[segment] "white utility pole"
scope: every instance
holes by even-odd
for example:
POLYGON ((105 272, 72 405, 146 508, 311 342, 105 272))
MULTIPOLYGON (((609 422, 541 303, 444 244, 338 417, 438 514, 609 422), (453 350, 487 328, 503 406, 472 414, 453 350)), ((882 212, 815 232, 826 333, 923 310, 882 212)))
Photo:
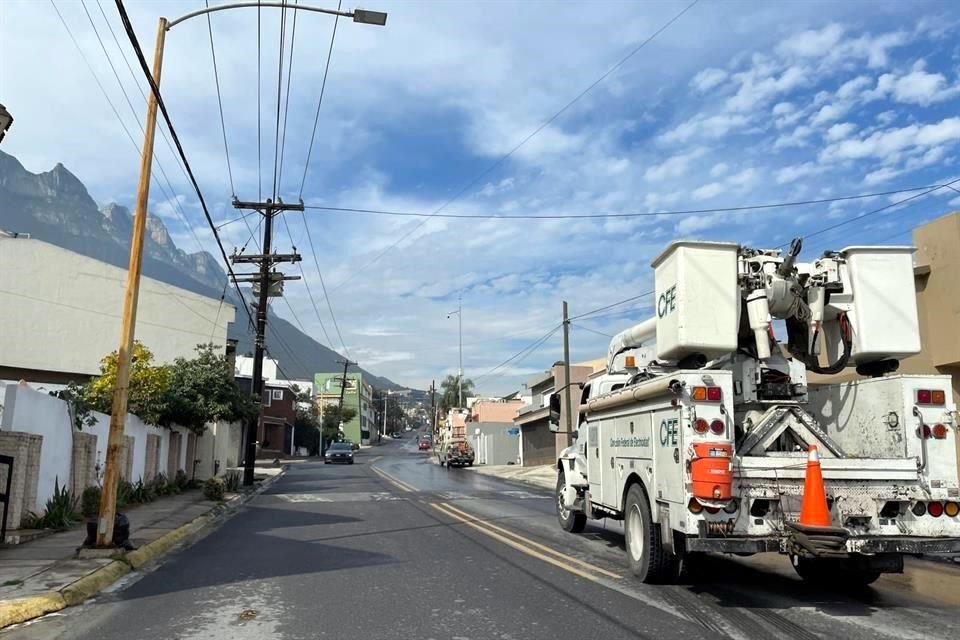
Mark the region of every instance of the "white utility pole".
POLYGON ((449 313, 447 319, 456 314, 458 318, 458 350, 459 354, 458 377, 458 408, 463 408, 464 404, 463 399, 462 383, 463 373, 462 339, 462 296, 458 294, 458 309, 449 313))

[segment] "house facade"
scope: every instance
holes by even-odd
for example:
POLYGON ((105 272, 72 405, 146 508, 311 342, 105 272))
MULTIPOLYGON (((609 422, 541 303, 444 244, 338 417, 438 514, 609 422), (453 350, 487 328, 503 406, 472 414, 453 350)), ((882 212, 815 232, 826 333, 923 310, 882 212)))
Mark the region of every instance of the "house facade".
POLYGON ((331 407, 339 406, 342 390, 343 406, 354 410, 356 415, 343 425, 344 438, 357 443, 368 443, 377 436, 372 386, 363 379, 363 373, 348 372, 345 377, 341 371, 333 373, 316 373, 314 379, 314 400, 321 415, 331 407))

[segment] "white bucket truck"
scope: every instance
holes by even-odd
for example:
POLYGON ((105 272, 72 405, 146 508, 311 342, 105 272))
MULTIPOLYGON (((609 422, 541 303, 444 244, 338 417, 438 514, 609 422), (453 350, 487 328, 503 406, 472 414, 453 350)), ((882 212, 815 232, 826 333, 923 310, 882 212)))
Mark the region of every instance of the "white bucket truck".
MULTIPOLYGON (((949 375, 895 375, 899 360, 920 350, 911 247, 849 247, 804 264, 795 262, 801 246, 797 239, 786 253, 715 242, 673 242, 654 262, 656 316, 616 335, 610 343, 606 371, 589 379, 581 388, 574 442, 557 460, 557 513, 564 530, 581 532, 587 519, 610 518, 624 521, 628 562, 633 573, 646 582, 670 582, 702 552, 788 554, 799 574, 807 579, 866 585, 885 572, 902 572, 903 555, 960 551, 960 507, 956 445, 958 419, 949 375), (809 446, 818 448, 832 527, 812 532, 797 524, 809 446), (865 379, 809 388, 807 371, 832 375, 854 366, 865 379), (774 335, 773 319, 785 320, 784 344, 774 335)), ((559 392, 551 398, 551 421, 559 420, 559 392)))

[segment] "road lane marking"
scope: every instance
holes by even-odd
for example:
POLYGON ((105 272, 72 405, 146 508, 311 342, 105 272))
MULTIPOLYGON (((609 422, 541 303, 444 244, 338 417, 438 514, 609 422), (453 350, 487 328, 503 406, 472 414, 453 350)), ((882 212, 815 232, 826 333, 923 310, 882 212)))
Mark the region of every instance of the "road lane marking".
POLYGON ((512 537, 523 543, 547 553, 553 554, 566 561, 577 564, 587 569, 614 579, 622 579, 621 575, 614 573, 592 564, 567 555, 548 546, 538 543, 512 531, 499 526, 485 520, 482 520, 471 514, 448 504, 444 503, 445 508, 478 522, 483 526, 488 527, 501 533, 512 537))
POLYGON ((387 481, 405 492, 416 492, 419 490, 407 483, 406 483, 375 467, 371 466, 370 468, 377 474, 387 481))
POLYGON ((297 503, 324 503, 343 502, 366 501, 398 501, 406 499, 387 491, 383 492, 336 492, 320 494, 312 493, 271 494, 271 496, 286 502, 297 503))

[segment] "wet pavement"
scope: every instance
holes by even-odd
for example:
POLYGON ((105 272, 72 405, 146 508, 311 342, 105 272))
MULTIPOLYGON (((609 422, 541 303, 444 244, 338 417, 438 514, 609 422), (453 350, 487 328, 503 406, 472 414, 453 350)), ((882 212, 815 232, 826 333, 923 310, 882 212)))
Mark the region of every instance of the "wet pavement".
POLYGON ((557 526, 551 493, 464 470, 441 468, 408 437, 358 454, 355 466, 302 463, 219 527, 152 570, 132 576, 96 601, 0 634, 0 640, 160 638, 392 638, 527 639, 567 637, 642 638, 954 638, 952 614, 960 600, 960 568, 911 560, 904 575, 883 577, 874 586, 855 593, 817 591, 799 580, 784 557, 710 558, 694 582, 669 587, 642 585, 626 571, 622 533, 617 523, 591 523, 582 535, 567 534, 557 526))

